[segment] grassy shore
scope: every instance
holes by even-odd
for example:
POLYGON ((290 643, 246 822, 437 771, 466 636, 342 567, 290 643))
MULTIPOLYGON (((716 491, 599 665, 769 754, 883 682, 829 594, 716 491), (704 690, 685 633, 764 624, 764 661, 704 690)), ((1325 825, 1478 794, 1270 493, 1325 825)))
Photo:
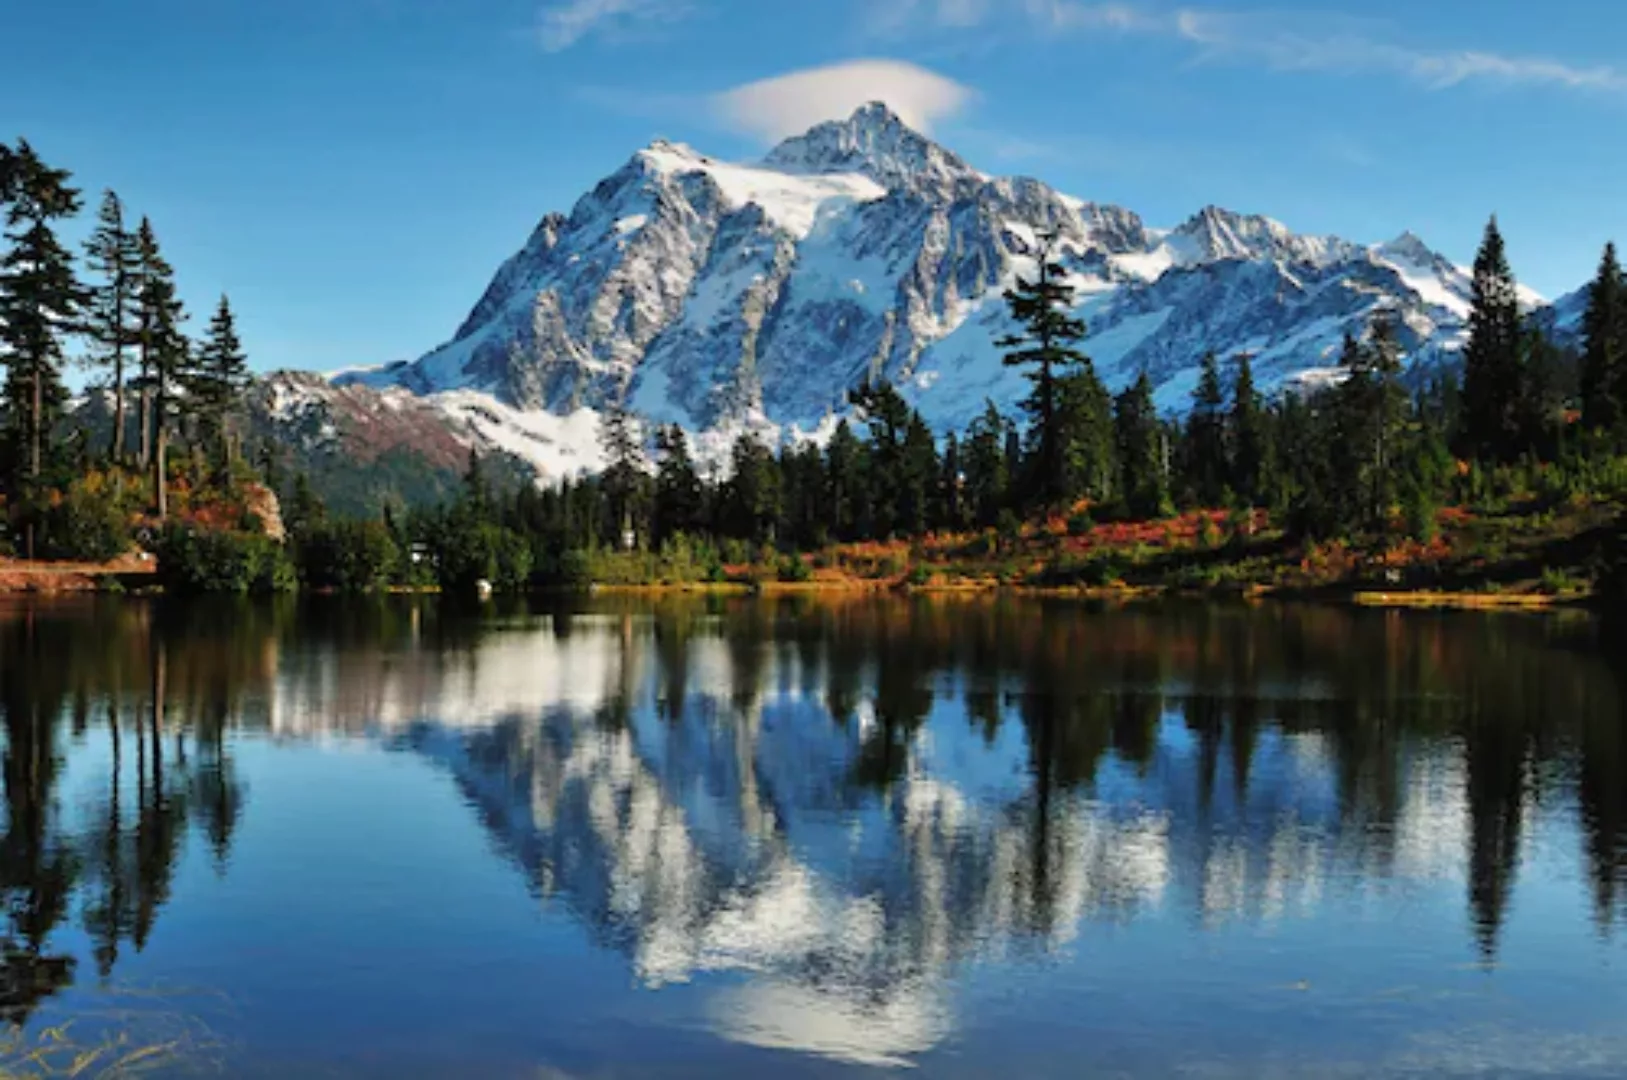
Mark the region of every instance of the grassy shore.
POLYGON ((1003 590, 1038 595, 1124 600, 1170 595, 1240 598, 1311 598, 1384 606, 1430 608, 1535 609, 1590 601, 1625 509, 1612 501, 1575 500, 1556 506, 1517 504, 1496 513, 1442 510, 1429 541, 1394 536, 1319 543, 1295 543, 1266 515, 1199 511, 1153 522, 1093 524, 1078 518, 1029 524, 1015 533, 938 534, 908 541, 835 545, 804 556, 766 556, 711 569, 712 580, 685 580, 694 570, 688 563, 667 570, 652 556, 599 555, 592 568, 604 591, 636 593, 684 590, 785 593, 892 590, 935 593, 1003 590))
MULTIPOLYGON (((1254 599, 1270 597, 1331 600, 1373 606, 1425 608, 1535 609, 1588 602, 1612 554, 1627 508, 1613 501, 1576 499, 1558 505, 1516 504, 1494 513, 1444 509, 1428 541, 1393 536, 1317 543, 1294 542, 1266 513, 1195 511, 1158 521, 1095 524, 1082 515, 1029 524, 1017 530, 935 534, 908 541, 832 545, 810 554, 788 555, 766 550, 732 563, 705 562, 688 546, 680 554, 593 552, 585 564, 596 591, 634 595, 682 592, 780 595, 882 592, 976 593, 1001 590, 1036 595, 1122 601, 1168 595, 1254 599)), ((135 554, 105 564, 55 564, 0 560, 0 592, 66 592, 141 588, 155 573, 153 560, 135 554)))

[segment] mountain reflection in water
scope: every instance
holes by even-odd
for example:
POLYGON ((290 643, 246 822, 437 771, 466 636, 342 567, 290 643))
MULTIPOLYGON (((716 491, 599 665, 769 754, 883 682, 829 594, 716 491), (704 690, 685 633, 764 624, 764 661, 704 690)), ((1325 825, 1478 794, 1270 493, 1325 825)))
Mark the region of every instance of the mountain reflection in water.
POLYGON ((1357 912, 1446 882, 1459 891, 1464 959, 1495 969, 1514 893, 1540 845, 1561 838, 1599 935, 1627 922, 1627 735, 1620 650, 1589 620, 1377 613, 1319 607, 1155 607, 1108 611, 1023 600, 679 601, 471 614, 423 602, 179 606, 132 600, 0 606, 0 702, 5 728, 3 1007, 14 1022, 94 968, 104 979, 146 942, 170 897, 178 854, 194 835, 230 876, 234 833, 256 806, 234 755, 245 738, 302 745, 337 740, 415 756, 450 775, 493 843, 545 906, 567 909, 599 948, 620 954, 646 989, 717 979, 705 1021, 726 1040, 867 1064, 907 1063, 955 1035, 957 988, 976 973, 1058 961, 1094 933, 1174 917, 1205 934, 1357 912), (76 754, 105 766, 90 798, 66 799, 56 784, 76 754), (73 931, 91 943, 83 961, 55 944, 73 931))

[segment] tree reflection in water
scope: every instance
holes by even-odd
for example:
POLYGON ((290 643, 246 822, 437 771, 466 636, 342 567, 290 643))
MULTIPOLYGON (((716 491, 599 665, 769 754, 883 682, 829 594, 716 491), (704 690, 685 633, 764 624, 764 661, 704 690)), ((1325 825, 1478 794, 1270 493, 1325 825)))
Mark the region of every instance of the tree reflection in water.
POLYGON ((0 609, 0 702, 5 730, 0 1007, 15 1022, 75 978, 75 958, 53 950, 55 932, 77 917, 102 979, 149 940, 190 837, 229 875, 233 834, 250 805, 232 753, 237 739, 351 732, 427 757, 451 772, 497 843, 542 897, 567 905, 652 986, 720 968, 750 970, 764 980, 752 996, 719 1007, 739 1038, 775 1045, 798 1015, 803 1039, 852 1040, 877 1061, 910 1054, 939 1037, 943 974, 980 958, 1053 951, 1093 920, 1132 920, 1151 909, 1186 910, 1202 925, 1277 918, 1390 880, 1462 879, 1472 948, 1495 964, 1535 807, 1574 800, 1596 922, 1608 934, 1627 918, 1627 756, 1620 646, 1587 620, 1375 613, 1334 608, 1173 606, 1106 610, 1019 599, 743 601, 694 598, 479 612, 411 601, 187 606, 127 601, 12 603, 0 609), (107 772, 91 811, 71 815, 56 792, 64 761, 100 740, 107 772))

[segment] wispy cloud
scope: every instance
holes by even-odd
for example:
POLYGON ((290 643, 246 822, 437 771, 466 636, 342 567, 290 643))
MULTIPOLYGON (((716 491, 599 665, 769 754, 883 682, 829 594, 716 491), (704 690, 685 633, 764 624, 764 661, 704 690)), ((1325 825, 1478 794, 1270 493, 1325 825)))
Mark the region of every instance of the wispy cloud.
POLYGON ((794 72, 741 86, 712 96, 713 114, 728 126, 762 140, 773 141, 801 133, 823 121, 845 117, 867 102, 882 101, 892 108, 906 124, 927 133, 935 123, 959 113, 976 95, 970 88, 924 68, 903 61, 874 59, 856 61, 794 72))
POLYGON ((1017 21, 1045 33, 1112 33, 1158 37, 1194 47, 1198 59, 1211 62, 1256 63, 1280 72, 1326 72, 1393 75, 1435 90, 1471 84, 1541 87, 1627 96, 1627 69, 1601 64, 1581 64, 1548 57, 1511 54, 1468 48, 1428 48, 1399 42, 1376 22, 1332 16, 1157 7, 1121 0, 891 0, 874 10, 869 23, 873 32, 892 33, 928 28, 946 31, 1017 21))
POLYGON ((1468 49, 1431 50, 1394 43, 1335 22, 1310 20, 1299 24, 1273 15, 1213 13, 1182 9, 1169 18, 1173 33, 1215 59, 1243 59, 1259 61, 1279 71, 1388 72, 1437 90, 1474 82, 1509 85, 1543 86, 1627 95, 1627 72, 1607 65, 1579 65, 1542 57, 1511 55, 1468 49))
POLYGON ((692 12, 692 6, 685 0, 557 0, 542 9, 538 16, 537 31, 539 40, 545 51, 556 52, 566 50, 592 34, 620 31, 634 25, 677 21, 692 12))

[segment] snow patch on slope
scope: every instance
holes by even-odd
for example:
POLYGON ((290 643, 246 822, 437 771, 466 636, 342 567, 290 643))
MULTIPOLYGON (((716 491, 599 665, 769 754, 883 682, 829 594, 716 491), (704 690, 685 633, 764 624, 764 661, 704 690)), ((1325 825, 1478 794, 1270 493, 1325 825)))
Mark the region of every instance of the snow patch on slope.
POLYGON ((431 395, 427 400, 455 423, 468 429, 490 446, 510 454, 534 466, 545 481, 599 472, 606 465, 599 443, 600 412, 583 407, 563 416, 540 410, 520 410, 509 407, 489 395, 466 389, 431 395))
POLYGON ((659 143, 641 152, 641 156, 663 174, 675 175, 702 172, 713 180, 732 207, 759 206, 773 223, 800 240, 809 236, 821 212, 832 204, 871 202, 886 197, 887 191, 873 180, 858 174, 792 175, 763 168, 719 162, 680 144, 659 143))

